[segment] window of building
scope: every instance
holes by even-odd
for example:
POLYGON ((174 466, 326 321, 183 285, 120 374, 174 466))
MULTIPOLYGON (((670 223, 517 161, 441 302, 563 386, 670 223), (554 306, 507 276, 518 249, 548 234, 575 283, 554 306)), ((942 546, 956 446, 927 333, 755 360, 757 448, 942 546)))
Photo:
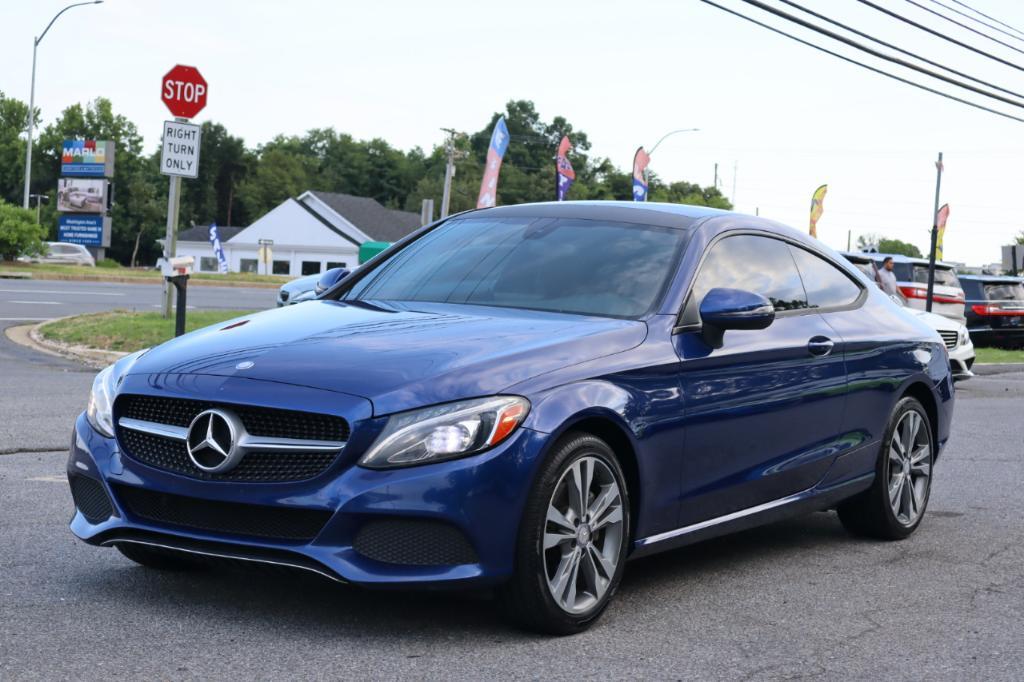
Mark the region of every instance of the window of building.
POLYGON ((789 247, 797 264, 806 292, 809 306, 813 308, 823 308, 843 306, 851 304, 859 297, 862 289, 849 277, 827 261, 799 247, 789 247))
POLYGON ((219 268, 218 259, 215 257, 200 257, 200 271, 205 272, 217 272, 219 268))
POLYGON ((251 258, 244 258, 240 260, 240 272, 245 273, 256 273, 258 268, 258 263, 257 259, 251 258))
POLYGON ((276 275, 291 275, 290 260, 274 260, 272 266, 272 272, 276 275))
POLYGON ((321 273, 321 263, 318 261, 301 261, 301 275, 306 276, 321 273))
POLYGON ((326 269, 343 268, 347 268, 347 262, 330 262, 330 261, 326 263, 326 269))

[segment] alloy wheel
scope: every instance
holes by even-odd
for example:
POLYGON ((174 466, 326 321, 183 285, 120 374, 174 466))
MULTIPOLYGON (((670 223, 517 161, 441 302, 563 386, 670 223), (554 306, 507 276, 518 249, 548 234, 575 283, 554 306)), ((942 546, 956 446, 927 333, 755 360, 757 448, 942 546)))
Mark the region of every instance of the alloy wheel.
POLYGON ((921 514, 928 495, 931 470, 931 445, 930 438, 921 415, 913 409, 903 415, 893 432, 889 447, 889 470, 888 491, 890 506, 897 521, 904 526, 911 526, 917 521, 921 514))
POLYGON ((609 588, 616 571, 624 538, 624 517, 620 487, 610 467, 598 457, 585 456, 574 461, 562 474, 554 490, 548 506, 543 537, 543 555, 548 588, 555 601, 564 611, 574 614, 584 613, 599 603, 609 588))

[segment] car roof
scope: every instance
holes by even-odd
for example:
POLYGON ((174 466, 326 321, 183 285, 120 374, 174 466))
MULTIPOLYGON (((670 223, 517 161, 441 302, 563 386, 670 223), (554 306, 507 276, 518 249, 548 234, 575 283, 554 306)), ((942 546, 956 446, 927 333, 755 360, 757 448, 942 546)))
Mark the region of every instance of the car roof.
POLYGON ((983 282, 984 283, 1022 283, 1024 278, 1007 275, 981 275, 966 274, 962 275, 959 275, 959 279, 963 280, 983 282))
POLYGON ((557 217, 587 219, 601 219, 622 222, 629 222, 668 227, 689 228, 704 219, 718 216, 739 215, 732 212, 701 206, 653 202, 609 201, 591 201, 545 202, 510 205, 469 211, 459 215, 478 217, 490 216, 497 217, 557 217))
MULTIPOLYGON (((910 257, 900 254, 881 253, 871 252, 860 252, 865 256, 877 261, 882 261, 886 258, 891 257, 895 263, 908 263, 918 265, 929 265, 929 259, 925 258, 910 257)), ((955 265, 951 263, 940 261, 935 262, 936 267, 940 267, 950 269, 955 269, 955 265)))

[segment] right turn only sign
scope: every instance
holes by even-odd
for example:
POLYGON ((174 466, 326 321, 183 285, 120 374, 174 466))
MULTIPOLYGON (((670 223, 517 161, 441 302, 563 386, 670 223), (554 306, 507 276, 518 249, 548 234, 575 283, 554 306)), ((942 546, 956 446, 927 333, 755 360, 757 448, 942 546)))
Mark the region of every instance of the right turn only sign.
POLYGON ((161 174, 192 178, 197 178, 199 158, 201 126, 173 121, 164 121, 163 142, 161 160, 161 174))

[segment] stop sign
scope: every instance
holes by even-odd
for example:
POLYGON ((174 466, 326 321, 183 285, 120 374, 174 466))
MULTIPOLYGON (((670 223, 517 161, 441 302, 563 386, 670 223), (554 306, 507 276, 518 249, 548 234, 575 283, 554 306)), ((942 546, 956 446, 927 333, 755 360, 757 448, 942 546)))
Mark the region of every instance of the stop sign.
POLYGON ((161 98, 173 115, 177 117, 192 118, 205 107, 207 98, 207 83, 198 70, 190 66, 176 65, 163 77, 161 98))

